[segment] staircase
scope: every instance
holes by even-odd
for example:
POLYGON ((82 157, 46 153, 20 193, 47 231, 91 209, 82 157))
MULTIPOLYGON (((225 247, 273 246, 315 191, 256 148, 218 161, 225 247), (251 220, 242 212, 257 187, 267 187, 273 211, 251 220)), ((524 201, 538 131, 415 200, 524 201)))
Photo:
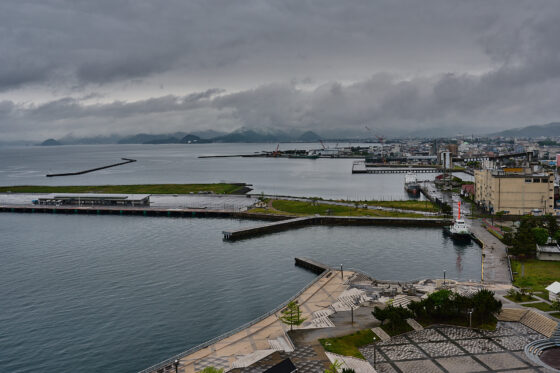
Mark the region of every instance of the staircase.
POLYGON ((523 315, 519 321, 523 324, 540 333, 550 338, 555 332, 557 330, 558 324, 557 322, 546 316, 536 312, 532 310, 530 310, 523 315))

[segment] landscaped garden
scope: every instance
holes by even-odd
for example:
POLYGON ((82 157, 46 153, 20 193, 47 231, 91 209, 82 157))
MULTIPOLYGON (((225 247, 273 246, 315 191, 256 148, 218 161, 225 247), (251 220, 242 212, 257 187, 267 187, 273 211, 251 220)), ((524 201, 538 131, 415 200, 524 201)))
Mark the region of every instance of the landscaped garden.
POLYGON ((380 341, 380 339, 371 329, 364 329, 348 335, 340 337, 319 339, 319 341, 326 351, 342 355, 356 357, 361 359, 365 359, 358 349, 358 348, 372 343, 376 341, 380 341))

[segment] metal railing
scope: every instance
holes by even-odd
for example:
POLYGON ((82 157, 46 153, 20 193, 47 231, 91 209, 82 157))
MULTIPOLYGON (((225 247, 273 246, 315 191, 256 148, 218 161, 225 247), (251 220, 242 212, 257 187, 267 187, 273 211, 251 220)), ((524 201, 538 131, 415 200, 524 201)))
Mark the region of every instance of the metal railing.
POLYGON ((288 303, 292 301, 301 295, 312 286, 325 276, 325 275, 331 271, 326 270, 309 283, 303 288, 290 298, 279 305, 272 310, 236 328, 202 343, 176 355, 141 371, 138 373, 149 373, 155 371, 171 364, 176 360, 179 360, 197 351, 207 347, 217 342, 233 335, 243 330, 248 328, 274 314, 280 311, 288 305, 288 303))

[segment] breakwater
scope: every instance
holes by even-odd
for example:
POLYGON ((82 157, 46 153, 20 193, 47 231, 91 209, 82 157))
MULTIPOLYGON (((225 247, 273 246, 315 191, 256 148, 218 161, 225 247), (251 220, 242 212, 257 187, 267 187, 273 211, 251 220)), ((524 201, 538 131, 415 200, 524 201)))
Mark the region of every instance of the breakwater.
POLYGON ((100 170, 118 166, 134 162, 136 162, 136 159, 120 158, 124 161, 117 163, 113 164, 86 170, 74 172, 67 173, 51 174, 47 174, 46 177, 72 176, 84 174, 100 170))
POLYGON ((223 231, 224 239, 230 241, 258 236, 304 226, 311 225, 348 226, 371 225, 398 226, 421 227, 434 227, 451 225, 452 221, 448 219, 432 218, 409 218, 387 217, 364 217, 342 216, 312 216, 302 218, 290 219, 268 224, 236 230, 223 231))

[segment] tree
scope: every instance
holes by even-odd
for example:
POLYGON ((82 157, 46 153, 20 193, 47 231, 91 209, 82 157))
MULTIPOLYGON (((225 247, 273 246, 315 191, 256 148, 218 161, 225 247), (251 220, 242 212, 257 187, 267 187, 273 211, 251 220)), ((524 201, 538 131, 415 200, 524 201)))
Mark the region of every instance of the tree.
POLYGON ((559 230, 559 229, 556 217, 550 214, 549 214, 545 216, 546 224, 549 234, 550 237, 555 237, 555 236, 559 230))
POLYGON ((549 233, 547 229, 539 227, 536 227, 531 230, 533 234, 536 244, 540 245, 544 245, 548 242, 549 233))
POLYGON ((396 329, 406 323, 406 319, 412 317, 413 313, 408 309, 401 306, 395 307, 391 305, 387 305, 384 309, 378 308, 380 307, 375 307, 372 313, 375 318, 382 322, 382 325, 385 320, 389 320, 389 323, 394 334, 396 329))
POLYGON ((282 314, 279 318, 282 322, 290 326, 290 330, 293 330, 293 325, 300 325, 307 319, 301 317, 301 311, 299 306, 296 301, 291 301, 282 312, 282 314))
POLYGON ((494 298, 494 292, 486 289, 481 289, 476 293, 472 296, 473 314, 479 321, 480 323, 484 323, 491 318, 493 314, 498 313, 502 307, 502 303, 494 298))
POLYGON ((336 373, 340 372, 340 368, 342 367, 342 363, 335 359, 335 360, 325 371, 325 373, 336 373))

